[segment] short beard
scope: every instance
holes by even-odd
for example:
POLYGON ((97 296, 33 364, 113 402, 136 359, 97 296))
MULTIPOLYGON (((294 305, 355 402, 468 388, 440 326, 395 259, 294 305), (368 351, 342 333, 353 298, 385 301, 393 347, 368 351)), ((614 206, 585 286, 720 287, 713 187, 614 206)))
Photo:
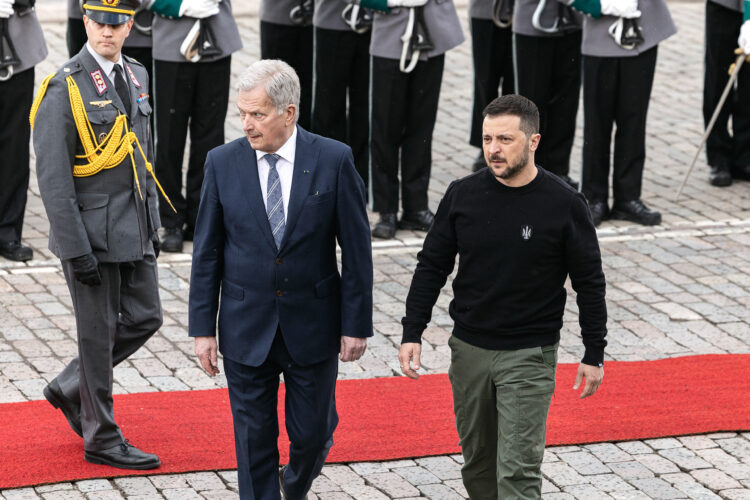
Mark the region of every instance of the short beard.
MULTIPOLYGON (((508 163, 506 168, 501 173, 497 173, 493 172, 496 178, 507 180, 516 177, 526 166, 530 158, 530 152, 526 147, 522 155, 517 162, 513 163, 508 163)), ((493 160, 492 156, 489 160, 493 160)))

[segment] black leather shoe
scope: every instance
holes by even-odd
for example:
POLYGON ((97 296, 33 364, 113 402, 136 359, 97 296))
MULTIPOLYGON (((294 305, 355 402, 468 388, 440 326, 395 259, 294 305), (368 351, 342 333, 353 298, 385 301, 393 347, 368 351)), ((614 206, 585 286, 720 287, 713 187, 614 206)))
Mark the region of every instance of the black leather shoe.
POLYGON ((750 181, 750 165, 735 167, 731 169, 731 178, 739 180, 750 181))
POLYGON ((126 440, 126 441, 108 449, 97 451, 85 451, 84 455, 85 461, 95 464, 101 464, 124 469, 144 470, 157 468, 161 463, 157 455, 143 452, 132 445, 126 440))
POLYGON ((376 238, 386 239, 390 239, 394 237, 396 232, 396 221, 397 219, 396 214, 388 213, 381 213, 378 221, 375 225, 372 231, 372 236, 376 238))
POLYGON ((0 255, 9 260, 23 262, 33 259, 33 250, 29 247, 23 245, 18 241, 0 241, 0 255))
POLYGON ((183 248, 183 233, 181 228, 175 228, 166 228, 161 243, 161 251, 175 253, 182 252, 183 248))
POLYGON ((602 201, 596 201, 589 204, 590 211, 594 225, 598 227, 601 223, 608 218, 609 214, 609 209, 607 203, 602 201))
POLYGON ((729 168, 721 166, 711 166, 709 177, 709 183, 714 186, 720 187, 724 187, 728 186, 732 184, 732 176, 729 168))
POLYGON ((56 381, 54 380, 43 389, 43 395, 54 408, 61 410, 71 428, 78 436, 82 437, 82 430, 80 418, 80 404, 72 401, 65 397, 56 381))
POLYGON ((279 471, 279 483, 281 499, 284 500, 288 500, 289 498, 285 490, 283 481, 284 471, 286 470, 286 466, 283 466, 279 471))
POLYGON ((565 174, 563 175, 558 175, 561 179, 575 190, 578 191, 579 187, 579 183, 573 180, 569 175, 565 174))
POLYGON ((484 155, 483 150, 480 150, 479 154, 474 161, 472 165, 472 172, 476 172, 488 166, 487 165, 484 155))
POLYGON ((660 213, 654 210, 649 209, 640 199, 621 203, 615 203, 610 214, 610 219, 617 219, 626 220, 648 226, 660 224, 662 219, 660 213))
POLYGON ((402 229, 407 230, 428 231, 434 220, 434 214, 428 210, 422 210, 422 211, 407 213, 405 212, 399 222, 399 228, 402 229))

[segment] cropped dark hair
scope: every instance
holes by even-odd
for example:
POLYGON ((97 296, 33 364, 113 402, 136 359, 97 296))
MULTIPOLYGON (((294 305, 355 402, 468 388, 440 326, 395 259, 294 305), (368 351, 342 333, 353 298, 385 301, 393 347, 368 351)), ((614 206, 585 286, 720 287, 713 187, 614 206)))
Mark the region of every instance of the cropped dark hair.
POLYGON ((539 114, 537 106, 530 100, 522 96, 514 94, 509 94, 498 97, 491 101, 483 110, 483 117, 494 117, 504 115, 520 116, 520 128, 525 134, 528 137, 539 132, 539 114))

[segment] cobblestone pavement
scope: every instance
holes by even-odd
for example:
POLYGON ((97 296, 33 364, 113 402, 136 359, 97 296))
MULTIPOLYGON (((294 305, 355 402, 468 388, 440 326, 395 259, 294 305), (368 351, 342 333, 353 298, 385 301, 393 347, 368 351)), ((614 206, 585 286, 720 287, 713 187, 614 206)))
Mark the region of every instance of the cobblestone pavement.
MULTIPOLYGON (((642 360, 710 353, 750 353, 750 183, 739 182, 723 190, 707 185, 707 167, 700 161, 681 199, 676 203, 673 196, 702 134, 701 102, 703 29, 703 3, 669 2, 680 32, 661 46, 648 125, 648 153, 643 199, 663 212, 664 225, 647 229, 623 222, 605 222, 598 230, 608 285, 609 330, 607 360, 642 360)), ((547 448, 544 465, 544 499, 638 499, 643 498, 750 499, 750 433, 724 433, 674 438, 547 448)), ((42 388, 76 352, 74 322, 70 301, 59 264, 46 248, 48 226, 33 174, 24 237, 35 248, 35 260, 23 265, 0 260, 0 403, 42 399, 42 388)), ((211 379, 199 369, 186 334, 190 252, 160 258, 160 282, 166 325, 140 351, 115 369, 115 393, 203 389, 226 386, 222 376, 211 379)), ((309 498, 332 500, 426 497, 436 499, 466 498, 460 478, 460 455, 376 463, 326 465, 309 498)), ((400 231, 394 241, 374 242, 375 276, 375 335, 361 361, 340 365, 340 379, 399 376, 396 357, 404 301, 423 234, 400 231)), ((148 499, 237 498, 236 471, 210 472, 85 481, 0 491, 0 499, 148 499)), ((430 193, 433 209, 450 181, 468 173, 476 150, 466 144, 471 82, 470 43, 448 53, 433 148, 433 169, 430 193)), ((451 324, 446 310, 452 294, 447 286, 439 298, 431 326, 425 333, 423 361, 424 373, 446 373, 449 362, 448 340, 451 324)), ((576 363, 582 353, 577 324, 577 310, 572 292, 565 314, 559 361, 576 363)), ((43 25, 51 54, 37 69, 37 81, 65 60, 64 23, 48 22, 43 25)), ((257 18, 246 16, 239 19, 246 48, 233 58, 233 77, 259 56, 257 18)), ((226 125, 227 140, 240 136, 239 120, 232 101, 226 125)), ((581 131, 579 126, 573 157, 573 177, 580 174, 581 131)))

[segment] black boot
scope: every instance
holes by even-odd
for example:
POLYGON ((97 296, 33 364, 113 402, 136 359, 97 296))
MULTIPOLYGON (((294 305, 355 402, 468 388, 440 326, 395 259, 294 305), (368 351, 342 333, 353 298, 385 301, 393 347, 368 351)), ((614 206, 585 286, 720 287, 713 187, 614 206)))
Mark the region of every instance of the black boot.
POLYGON ((423 211, 411 212, 404 212, 398 227, 405 230, 428 231, 434 219, 434 214, 428 210, 421 210, 423 211))
POLYGON ((183 248, 183 232, 181 228, 175 227, 173 228, 166 228, 160 246, 162 251, 175 253, 182 252, 183 248))
POLYGON ((13 261, 24 262, 33 259, 33 250, 29 247, 23 245, 18 241, 0 241, 0 254, 7 259, 13 261))
POLYGON ((615 202, 610 215, 610 219, 617 219, 626 220, 648 226, 657 225, 661 223, 661 214, 657 211, 649 209, 640 199, 621 203, 615 202))
POLYGON ((729 168, 724 166, 711 166, 709 177, 709 183, 714 186, 720 187, 724 187, 732 185, 732 176, 729 168))
POLYGON ((396 222, 397 218, 395 213, 381 213, 378 221, 375 225, 372 231, 372 236, 376 238, 386 239, 390 239, 394 237, 396 232, 396 222))

